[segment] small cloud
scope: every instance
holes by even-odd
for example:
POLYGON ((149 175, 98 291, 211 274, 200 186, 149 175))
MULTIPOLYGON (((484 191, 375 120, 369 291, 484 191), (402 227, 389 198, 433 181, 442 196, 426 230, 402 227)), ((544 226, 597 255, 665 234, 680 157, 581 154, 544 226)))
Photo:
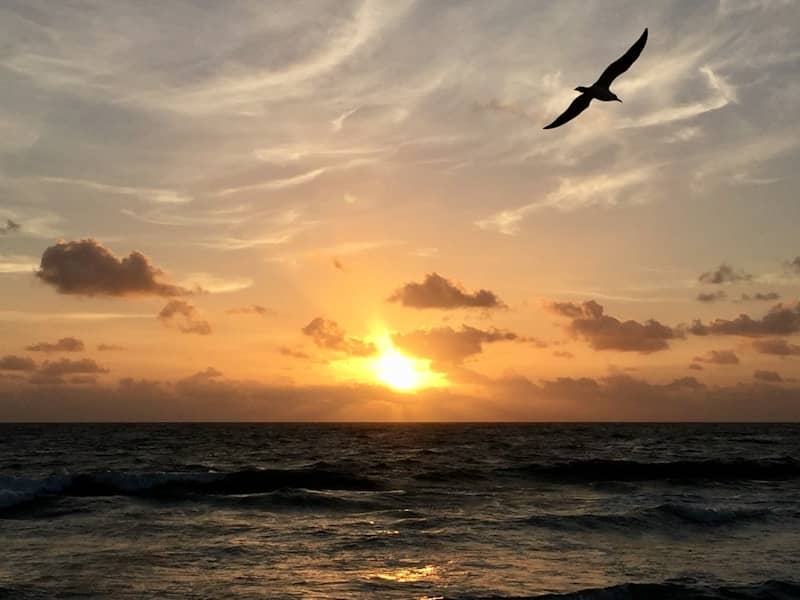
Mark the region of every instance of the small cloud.
POLYGON ((744 281, 749 281, 753 279, 753 275, 749 274, 742 270, 737 270, 727 263, 722 263, 716 270, 703 273, 699 276, 698 280, 703 283, 712 284, 722 284, 739 282, 744 281))
POLYGON ((467 292, 459 285, 435 273, 429 273, 422 283, 410 282, 394 292, 387 300, 391 302, 398 302, 405 306, 420 309, 432 308, 439 309, 474 308, 505 308, 505 306, 495 293, 485 289, 481 289, 471 293, 467 292))
POLYGON ((192 305, 182 300, 175 299, 168 302, 165 306, 159 313, 157 317, 164 324, 168 326, 175 325, 181 332, 189 334, 209 335, 211 332, 211 327, 208 321, 197 318, 197 309, 192 305))
POLYGON ((19 231, 21 229, 21 225, 11 219, 6 219, 4 226, 0 226, 0 235, 4 235, 19 231))
POLYGON ((350 205, 354 205, 359 202, 359 198, 354 195, 347 193, 348 194, 344 194, 343 199, 346 204, 350 205))
POLYGON ((800 332, 800 301, 793 306, 780 303, 772 307, 762 319, 752 319, 748 314, 741 314, 733 320, 723 319, 717 319, 705 325, 699 320, 695 320, 688 329, 690 333, 701 336, 710 335, 734 335, 746 337, 753 337, 783 335, 790 335, 800 332))
POLYGON ((691 363, 688 368, 691 370, 695 370, 700 371, 704 370, 704 367, 702 365, 695 363, 691 363))
POLYGON ((800 356, 800 345, 792 344, 785 339, 777 338, 771 339, 753 340, 753 347, 758 353, 772 355, 783 357, 792 356, 800 356))
POLYGON ((255 315, 265 317, 275 315, 275 311, 266 307, 259 305, 249 305, 251 306, 237 307, 226 310, 226 313, 232 315, 255 315))
POLYGON ((37 374, 44 377, 50 377, 54 378, 66 375, 81 374, 98 374, 107 373, 110 371, 100 366, 92 359, 86 358, 78 360, 74 360, 63 358, 58 361, 45 361, 38 370, 37 374))
POLYGON ((300 359, 308 359, 311 357, 307 354, 299 350, 296 350, 283 346, 278 349, 278 350, 281 355, 293 358, 300 359))
POLYGON ((519 340, 518 334, 508 331, 496 329, 483 330, 462 324, 461 330, 456 330, 448 326, 417 330, 409 333, 392 335, 392 341, 400 349, 420 357, 430 359, 435 361, 456 364, 473 355, 480 354, 483 350, 483 343, 519 340))
POLYGON ((438 247, 423 247, 415 250, 410 253, 413 256, 424 258, 429 258, 438 255, 439 251, 438 247))
POLYGON ((302 333, 310 337, 318 347, 345 353, 354 356, 369 356, 374 354, 378 351, 375 345, 355 337, 348 337, 335 321, 317 317, 302 329, 302 333))
POLYGON ((26 350, 31 351, 51 353, 58 352, 82 352, 84 349, 84 342, 73 337, 66 337, 60 339, 54 343, 41 342, 37 344, 26 347, 26 350))
POLYGON ((570 359, 574 358, 574 354, 568 351, 554 351, 553 354, 554 356, 559 358, 570 359))
POLYGON ((207 273, 199 272, 190 274, 180 283, 183 287, 193 290, 194 294, 207 293, 228 293, 240 291, 248 288, 253 285, 253 280, 245 277, 233 278, 223 278, 207 273))
POLYGON ((694 357, 693 360, 700 363, 704 363, 722 365, 735 365, 741 363, 735 352, 731 350, 711 350, 706 355, 694 357))
POLYGON ((121 351, 127 349, 124 347, 119 345, 102 343, 97 345, 97 351, 121 351))
POLYGON ((97 377, 90 375, 77 375, 69 378, 69 383, 73 384, 82 385, 95 385, 97 382, 97 377))
POLYGON ((754 378, 757 380, 766 382, 779 383, 783 381, 783 379, 780 374, 774 371, 764 370, 755 370, 754 373, 754 378))
POLYGON ((793 260, 785 262, 786 269, 792 274, 796 275, 800 275, 800 256, 796 256, 793 260))
POLYGON ((190 295, 191 291, 181 287, 157 281, 163 272, 154 266, 145 255, 137 251, 132 251, 128 257, 118 258, 96 240, 90 238, 82 240, 65 242, 61 241, 45 250, 41 258, 40 268, 35 274, 42 281, 55 287, 59 293, 92 296, 134 296, 138 295, 169 296, 190 295))
POLYGON ((0 371, 34 371, 36 368, 36 363, 28 357, 24 357, 15 355, 6 355, 1 357, 0 358, 0 371))
POLYGON ((775 301, 780 299, 780 294, 773 292, 758 292, 752 295, 746 294, 743 293, 740 298, 740 301, 744 302, 757 301, 775 301))
POLYGON ((641 323, 632 320, 622 321, 605 314, 603 306, 593 300, 579 304, 570 302, 552 302, 546 305, 547 309, 561 316, 571 319, 571 323, 567 326, 567 331, 572 337, 584 339, 594 350, 612 350, 637 352, 645 354, 669 349, 669 341, 684 337, 682 332, 664 325, 653 319, 641 323))
POLYGON ((335 256, 332 260, 332 263, 335 268, 341 271, 345 271, 346 270, 343 265, 341 261, 337 258, 335 256))
POLYGON ((699 293, 696 299, 697 301, 705 303, 711 303, 723 300, 727 297, 726 293, 721 290, 716 292, 704 293, 699 293))

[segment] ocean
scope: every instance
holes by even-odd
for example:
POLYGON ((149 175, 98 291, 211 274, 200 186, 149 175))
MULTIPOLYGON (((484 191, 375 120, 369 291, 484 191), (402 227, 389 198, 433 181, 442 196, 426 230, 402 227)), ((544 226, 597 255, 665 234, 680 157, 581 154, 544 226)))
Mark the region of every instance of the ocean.
POLYGON ((28 425, 0 424, 0 598, 282 598, 479 599, 483 598, 646 599, 800 599, 800 426, 775 424, 69 424, 28 425))

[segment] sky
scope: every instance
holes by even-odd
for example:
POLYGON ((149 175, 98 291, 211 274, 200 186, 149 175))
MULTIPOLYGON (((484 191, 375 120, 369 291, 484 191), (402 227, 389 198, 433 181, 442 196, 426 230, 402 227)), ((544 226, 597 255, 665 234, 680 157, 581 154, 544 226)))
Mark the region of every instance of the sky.
POLYGON ((0 421, 215 420, 229 421, 800 420, 800 205, 796 192, 800 154, 800 12, 792 1, 769 0, 657 2, 410 1, 154 2, 6 0, 0 11, 0 421), (595 103, 579 118, 555 130, 542 130, 648 27, 650 38, 639 60, 611 86, 624 103, 595 103))

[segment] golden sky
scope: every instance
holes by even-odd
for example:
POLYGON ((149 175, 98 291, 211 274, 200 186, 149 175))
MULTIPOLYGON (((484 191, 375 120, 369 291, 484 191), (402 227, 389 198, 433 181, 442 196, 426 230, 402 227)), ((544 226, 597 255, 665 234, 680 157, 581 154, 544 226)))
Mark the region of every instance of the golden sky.
POLYGON ((797 198, 800 95, 800 13, 792 2, 761 0, 681 2, 397 2, 318 0, 280 3, 5 2, 0 12, 0 420, 797 420, 800 416, 800 205, 797 198), (550 132, 541 129, 647 28, 651 35, 641 58, 612 86, 625 103, 595 103, 575 121, 550 132))

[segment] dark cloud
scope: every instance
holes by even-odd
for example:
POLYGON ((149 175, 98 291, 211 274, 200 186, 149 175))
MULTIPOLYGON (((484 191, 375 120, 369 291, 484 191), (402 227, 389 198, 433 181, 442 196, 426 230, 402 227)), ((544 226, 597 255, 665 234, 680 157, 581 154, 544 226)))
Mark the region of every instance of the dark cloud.
POLYGON ((699 320, 694 320, 688 331, 696 335, 733 335, 751 337, 779 335, 788 335, 800 332, 800 302, 793 305, 787 305, 780 303, 772 307, 762 319, 752 319, 748 314, 741 314, 733 320, 717 319, 705 325, 699 320))
POLYGON ((181 332, 189 334, 209 335, 212 331, 209 322, 197 317, 197 309, 186 301, 174 299, 169 301, 162 309, 157 316, 162 323, 168 326, 175 325, 181 332))
POLYGON ((595 350, 612 350, 637 352, 645 354, 668 349, 670 340, 681 338, 684 334, 652 319, 641 323, 631 320, 623 322, 604 313, 604 307, 593 300, 579 304, 567 302, 554 302, 547 305, 548 309, 557 314, 571 319, 571 323, 566 328, 571 337, 583 339, 595 350))
POLYGON ((780 294, 773 292, 758 292, 752 295, 746 294, 741 295, 740 301, 744 302, 755 301, 775 301, 780 299, 780 294))
POLYGON ((69 378, 69 383, 73 384, 82 385, 93 385, 97 384, 97 377, 90 375, 77 375, 69 378))
POLYGON ((449 326, 424 329, 402 334, 394 334, 392 338, 393 342, 399 349, 404 350, 416 356, 446 363, 459 363, 468 357, 482 352, 484 343, 518 340, 518 336, 512 332, 496 329, 483 330, 465 325, 459 330, 455 330, 449 326))
POLYGON ((501 301, 492 291, 481 289, 472 293, 467 292, 459 285, 435 273, 429 273, 422 283, 410 282, 397 290, 387 299, 391 302, 398 302, 405 306, 420 309, 432 308, 439 309, 474 308, 502 308, 506 306, 501 301))
POLYGON ((733 283, 743 281, 748 281, 752 279, 752 275, 742 270, 736 270, 730 265, 726 263, 722 263, 716 270, 703 273, 699 277, 700 282, 711 284, 718 284, 733 283))
POLYGON ((754 373, 754 378, 761 381, 778 383, 784 381, 780 374, 774 371, 764 370, 755 370, 754 373))
POLYGON ((309 355, 299 350, 296 350, 283 346, 278 349, 278 350, 281 355, 286 356, 293 358, 300 359, 310 359, 309 355))
POLYGON ((368 356, 377 353, 377 348, 373 343, 364 341, 358 338, 347 336, 335 321, 317 317, 302 329, 302 333, 312 338, 315 344, 322 348, 345 353, 354 356, 368 356))
POLYGON ((32 371, 36 369, 36 363, 31 358, 13 355, 6 355, 0 358, 0 371, 32 371))
POLYGON ((21 225, 17 223, 10 219, 6 219, 6 223, 4 226, 0 226, 0 235, 4 235, 18 231, 21 229, 21 225))
POLYGON ((218 376, 201 375, 172 382, 124 379, 113 385, 77 386, 43 378, 38 386, 16 381, 0 382, 0 421, 221 421, 378 421, 395 419, 399 410, 410 421, 478 420, 525 421, 800 421, 800 388, 792 385, 780 386, 753 380, 730 386, 707 386, 690 376, 658 384, 620 373, 602 378, 563 378, 536 383, 520 375, 495 379, 468 373, 470 383, 489 392, 471 396, 446 387, 421 390, 413 396, 402 395, 382 386, 356 384, 327 386, 275 385, 233 380, 218 376))
POLYGON ((338 258, 335 257, 332 259, 332 263, 335 268, 339 270, 344 271, 346 270, 343 264, 338 258))
POLYGON ((704 367, 702 365, 695 363, 691 363, 688 368, 691 370, 695 370, 700 371, 704 370, 704 367))
POLYGON ((555 351, 554 350, 553 355, 560 358, 570 359, 574 358, 574 356, 571 352, 567 351, 555 351))
POLYGON ((796 256, 793 260, 786 262, 786 266, 789 271, 794 274, 800 275, 800 256, 796 256))
POLYGON ((226 311, 227 314, 236 315, 247 315, 268 316, 276 314, 272 309, 259 305, 252 305, 248 306, 231 308, 226 311))
POLYGON ((735 365, 740 363, 740 359, 733 350, 711 350, 706 355, 694 357, 693 360, 697 362, 721 365, 735 365))
POLYGON ((37 344, 26 347, 26 350, 33 351, 50 353, 59 352, 82 352, 84 349, 84 342, 74 337, 66 337, 60 339, 54 343, 41 342, 37 344))
POLYGON ((125 347, 119 345, 102 343, 97 345, 97 351, 118 351, 125 350, 125 347))
POLYGON ((164 273, 154 266, 145 255, 137 251, 132 251, 128 257, 118 258, 93 238, 76 241, 61 241, 45 250, 41 259, 40 268, 35 275, 46 283, 54 286, 59 293, 92 296, 125 296, 148 295, 171 297, 191 294, 191 291, 181 287, 156 281, 164 273))
POLYGON ((779 356, 783 357, 790 356, 800 356, 800 345, 789 343, 787 339, 773 338, 771 339, 758 339, 753 341, 753 348, 759 353, 779 356))
POLYGON ((37 372, 38 375, 46 377, 60 377, 65 375, 80 374, 96 374, 107 373, 109 370, 100 366, 92 359, 87 358, 78 360, 74 360, 63 358, 58 361, 45 361, 40 367, 37 372))
POLYGON ((723 300, 728 296, 725 292, 720 290, 720 291, 705 293, 699 293, 695 300, 706 303, 710 303, 719 301, 723 300))

